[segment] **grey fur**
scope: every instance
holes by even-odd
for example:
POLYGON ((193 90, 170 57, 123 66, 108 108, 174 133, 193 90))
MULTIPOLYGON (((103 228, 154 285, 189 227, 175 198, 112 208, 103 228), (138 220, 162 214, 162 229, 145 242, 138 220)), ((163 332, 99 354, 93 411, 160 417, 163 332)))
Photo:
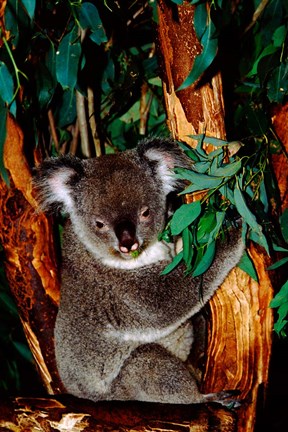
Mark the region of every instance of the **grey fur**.
POLYGON ((136 400, 171 403, 195 403, 221 399, 226 394, 204 395, 199 392, 197 384, 185 364, 193 339, 192 329, 189 319, 196 314, 210 298, 232 268, 238 263, 243 251, 240 231, 234 230, 225 244, 219 245, 215 261, 203 277, 201 297, 199 293, 200 278, 183 277, 183 270, 181 266, 166 276, 159 275, 174 254, 174 246, 157 240, 157 235, 165 225, 167 214, 167 195, 172 191, 177 191, 182 185, 173 177, 172 170, 175 166, 190 167, 190 161, 174 141, 154 138, 142 141, 136 149, 117 154, 83 161, 70 157, 55 158, 44 162, 36 172, 35 184, 39 192, 42 208, 46 210, 60 206, 70 215, 64 231, 61 299, 55 330, 56 357, 58 369, 66 390, 73 395, 94 400, 136 400), (132 249, 139 249, 139 258, 132 258, 132 249))

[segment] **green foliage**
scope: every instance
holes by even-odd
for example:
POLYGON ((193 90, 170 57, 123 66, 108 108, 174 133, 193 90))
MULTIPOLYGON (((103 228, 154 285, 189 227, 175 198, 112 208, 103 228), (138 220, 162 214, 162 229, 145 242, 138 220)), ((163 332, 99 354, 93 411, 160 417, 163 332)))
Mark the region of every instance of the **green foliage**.
MULTIPOLYGON (((265 214, 264 206, 259 200, 257 193, 261 188, 262 198, 264 202, 268 201, 266 190, 260 186, 271 173, 263 172, 262 159, 253 154, 249 156, 242 156, 240 150, 229 157, 230 144, 235 149, 235 143, 230 143, 222 140, 212 139, 202 135, 193 137, 199 141, 195 149, 188 148, 182 144, 182 148, 193 161, 193 171, 175 168, 175 177, 189 181, 189 184, 182 193, 189 193, 197 191, 206 191, 202 199, 188 204, 183 204, 173 215, 164 232, 164 238, 168 239, 182 234, 183 250, 177 255, 172 263, 164 270, 164 274, 170 271, 183 261, 186 266, 186 273, 190 273, 194 276, 198 276, 204 273, 212 263, 215 253, 216 240, 227 232, 230 226, 236 224, 240 214, 243 221, 243 231, 248 233, 251 238, 265 248, 269 254, 270 231, 272 231, 268 213, 265 214), (212 142, 216 146, 216 150, 208 154, 203 151, 203 143, 212 142), (259 221, 263 222, 263 216, 266 220, 265 230, 259 221)), ((252 263, 246 253, 240 264, 243 269, 253 277, 257 278, 252 263)))
MULTIPOLYGON (((155 133, 167 134, 164 110, 162 104, 162 91, 159 83, 157 59, 155 53, 152 26, 152 10, 146 5, 139 5, 131 0, 120 5, 115 2, 108 6, 104 3, 96 0, 86 1, 74 1, 70 0, 48 1, 8 0, 5 12, 5 27, 9 34, 9 38, 2 33, 3 46, 0 52, 0 94, 6 109, 16 116, 22 127, 28 131, 25 135, 31 146, 41 144, 50 153, 69 151, 70 145, 79 144, 71 150, 81 156, 85 154, 76 125, 76 120, 81 117, 80 106, 76 95, 80 94, 83 99, 83 115, 87 124, 87 141, 93 142, 92 138, 98 139, 103 149, 109 152, 134 146, 140 136, 155 133), (51 146, 50 132, 54 139, 51 146), (93 127, 90 118, 95 119, 93 127), (48 110, 50 114, 48 122, 47 114, 48 110)), ((5 127, 5 116, 1 116, 0 129, 5 127)), ((4 168, 0 164, 0 170, 2 177, 6 176, 4 168)), ((96 153, 93 144, 89 150, 92 156, 96 153)), ((4 134, 0 142, 0 153, 3 146, 4 134)))

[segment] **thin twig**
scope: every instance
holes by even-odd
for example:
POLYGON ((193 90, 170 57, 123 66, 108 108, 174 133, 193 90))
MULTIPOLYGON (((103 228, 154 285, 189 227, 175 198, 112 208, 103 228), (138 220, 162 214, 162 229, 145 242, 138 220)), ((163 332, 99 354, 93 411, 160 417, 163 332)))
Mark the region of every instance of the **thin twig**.
POLYGON ((78 118, 75 123, 75 125, 72 132, 72 140, 70 146, 70 153, 73 155, 75 155, 77 150, 79 135, 79 125, 78 118))
POLYGON ((50 133, 52 137, 53 143, 54 141, 55 148, 58 153, 59 149, 59 142, 56 129, 55 122, 52 110, 50 109, 49 109, 47 114, 50 128, 50 133))
POLYGON ((144 82, 141 88, 140 107, 140 118, 139 133, 140 135, 144 135, 146 134, 148 115, 153 97, 153 93, 150 93, 148 101, 146 102, 148 90, 149 90, 148 83, 144 82))
POLYGON ((77 115, 79 127, 81 142, 81 149, 84 156, 89 158, 91 155, 89 144, 88 131, 87 121, 86 119, 85 100, 84 96, 77 90, 76 91, 76 103, 77 115))
MULTIPOLYGON (((78 124, 79 129, 80 133, 81 143, 81 147, 82 153, 84 157, 91 157, 91 153, 89 144, 88 127, 87 123, 86 110, 85 97, 76 89, 76 105, 78 124)), ((84 30, 79 27, 79 35, 82 44, 84 40, 87 32, 87 29, 84 30)))
POLYGON ((261 2, 255 11, 253 15, 252 20, 249 25, 248 25, 244 31, 244 34, 250 30, 255 24, 262 13, 269 2, 269 0, 262 0, 261 2))
POLYGON ((97 126, 95 117, 94 108, 94 95, 93 90, 89 86, 87 91, 88 97, 88 115, 91 132, 94 144, 96 155, 98 157, 102 155, 101 145, 99 137, 97 130, 97 126))
POLYGON ((148 2, 146 2, 143 6, 138 9, 133 15, 132 18, 127 21, 127 27, 132 24, 132 23, 138 16, 142 14, 148 5, 148 2))

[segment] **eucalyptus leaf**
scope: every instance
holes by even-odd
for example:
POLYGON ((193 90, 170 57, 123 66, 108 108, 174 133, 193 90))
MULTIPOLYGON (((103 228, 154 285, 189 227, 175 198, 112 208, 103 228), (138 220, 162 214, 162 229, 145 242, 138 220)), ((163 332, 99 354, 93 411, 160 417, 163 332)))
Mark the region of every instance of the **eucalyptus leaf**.
POLYGON ((288 279, 283 285, 280 290, 271 301, 270 303, 270 307, 273 308, 279 307, 282 304, 286 302, 288 302, 288 279))
POLYGON ((35 11, 36 1, 37 0, 21 0, 21 1, 25 8, 31 20, 33 20, 35 11))
POLYGON ((210 144, 216 147, 221 147, 229 145, 229 142, 225 140, 223 140, 219 138, 206 136, 207 135, 190 135, 191 138, 198 140, 199 140, 200 137, 204 143, 205 142, 206 144, 210 144))
POLYGON ((283 212, 280 218, 280 225, 282 234, 285 241, 288 245, 288 209, 286 208, 283 212))
POLYGON ((234 191, 234 195, 235 205, 239 213, 243 218, 245 222, 249 225, 251 229, 250 236, 251 240, 255 241, 260 245, 264 247, 269 255, 269 246, 266 238, 263 232, 262 227, 257 221, 255 216, 248 207, 243 194, 239 187, 239 183, 242 179, 237 178, 237 183, 234 191))
POLYGON ((70 88, 71 89, 75 88, 77 81, 78 68, 81 51, 81 47, 80 42, 78 35, 78 29, 75 25, 72 30, 68 34, 64 36, 59 45, 56 58, 56 75, 58 81, 64 89, 70 88))
POLYGON ((236 204, 235 203, 234 195, 234 191, 230 188, 228 184, 226 183, 219 189, 220 193, 227 199, 229 200, 232 205, 236 204))
MULTIPOLYGON (((287 322, 288 310, 288 303, 287 299, 277 308, 278 319, 274 326, 274 329, 277 329, 278 333, 281 334, 282 334, 283 329, 286 327, 288 320, 287 322)), ((285 337, 286 336, 286 332, 284 332, 285 337)))
POLYGON ((226 213, 223 211, 217 211, 216 214, 216 223, 213 229, 211 229, 210 234, 210 238, 208 242, 209 243, 215 239, 216 239, 222 227, 223 223, 225 219, 226 213))
POLYGON ((270 266, 269 265, 268 270, 274 270, 282 266, 288 262, 288 257, 284 257, 286 258, 283 258, 276 262, 270 266))
POLYGON ((276 245, 278 244, 273 243, 273 250, 277 251, 278 252, 288 252, 288 248, 286 248, 276 245))
POLYGON ((210 232, 214 229, 216 222, 216 216, 214 212, 210 211, 211 212, 206 212, 200 219, 198 223, 197 236, 197 240, 200 244, 204 242, 206 242, 207 244, 210 234, 210 232))
POLYGON ((48 105, 48 104, 51 100, 56 86, 56 83, 50 73, 46 66, 44 64, 40 63, 37 70, 35 74, 35 78, 38 96, 38 101, 40 109, 42 109, 48 105))
POLYGON ((211 162, 210 161, 206 161, 204 162, 200 161, 195 163, 194 166, 195 171, 199 173, 206 173, 210 167, 211 166, 211 162))
POLYGON ((0 92, 2 100, 8 105, 12 102, 14 94, 14 84, 13 79, 5 63, 1 61, 0 62, 0 92))
POLYGON ((245 251, 242 256, 240 262, 238 263, 238 267, 245 272, 253 279, 257 282, 258 282, 258 276, 253 263, 247 252, 245 251))
MULTIPOLYGON (((279 318, 275 323, 274 325, 274 329, 276 333, 280 336, 287 337, 287 334, 285 330, 286 326, 288 322, 287 320, 279 318)), ((288 307, 288 303, 287 301, 287 306, 285 307, 288 307)))
POLYGON ((195 221, 201 212, 201 205, 200 201, 196 201, 188 204, 183 204, 180 208, 176 210, 171 220, 171 231, 172 235, 178 235, 187 227, 195 221))
POLYGON ((10 104, 9 108, 9 112, 15 117, 16 117, 17 111, 17 106, 15 98, 11 104, 10 104))
POLYGON ((216 162, 214 163, 219 163, 220 157, 223 160, 224 157, 223 148, 219 148, 217 149, 212 151, 207 154, 208 160, 211 161, 211 160, 216 162))
POLYGON ((5 107, 3 100, 2 101, 0 96, 0 173, 5 183, 9 186, 10 184, 8 173, 4 165, 3 156, 4 149, 4 145, 6 138, 6 130, 7 116, 8 112, 7 107, 5 107))
POLYGON ((216 243, 217 242, 213 241, 208 246, 201 260, 193 272, 193 277, 195 277, 199 276, 208 270, 212 263, 215 255, 216 247, 216 243))
POLYGON ((241 170, 242 166, 242 160, 239 160, 232 163, 223 164, 223 165, 211 170, 211 174, 218 177, 230 177, 235 175, 241 170))
POLYGON ((287 29, 285 25, 281 25, 280 27, 276 28, 272 38, 274 46, 277 47, 281 47, 285 40, 287 33, 287 29))
POLYGON ((180 146, 185 153, 185 154, 195 162, 199 162, 201 159, 198 154, 197 150, 190 147, 181 142, 178 142, 179 148, 180 146))
POLYGON ((203 189, 199 189, 199 186, 195 184, 190 184, 192 185, 187 186, 184 190, 179 193, 179 195, 192 194, 190 193, 196 192, 200 190, 205 190, 203 189))
POLYGON ((20 31, 19 33, 19 28, 21 28, 21 21, 22 21, 21 17, 25 12, 19 3, 19 0, 11 0, 6 4, 5 11, 5 28, 11 32, 11 33, 14 37, 13 42, 15 46, 17 46, 19 41, 20 31))
POLYGON ((57 82, 56 77, 56 56, 57 58, 55 47, 51 42, 49 45, 49 48, 46 55, 45 61, 45 65, 46 67, 49 71, 51 76, 55 82, 56 83, 57 82))
MULTIPOLYGON (((222 178, 214 176, 212 176, 200 173, 196 173, 196 172, 191 170, 179 168, 175 168, 175 174, 176 178, 180 179, 184 179, 190 181, 192 184, 192 188, 195 190, 193 191, 214 188, 218 187, 222 182, 222 178)), ((190 191, 191 187, 189 187, 184 191, 187 193, 188 188, 190 191)))
POLYGON ((267 94, 270 102, 282 103, 284 98, 288 91, 288 63, 282 62, 280 66, 273 71, 267 84, 267 94))
POLYGON ((266 237, 263 232, 259 231, 257 232, 252 230, 249 235, 251 240, 260 245, 265 249, 268 255, 270 254, 269 246, 267 241, 266 237))
POLYGON ((75 91, 72 89, 67 88, 69 89, 64 90, 62 95, 61 102, 59 103, 55 112, 55 116, 57 119, 58 123, 58 127, 62 128, 74 122, 76 117, 76 100, 75 91))
POLYGON ((169 273, 179 265, 183 258, 183 251, 182 251, 174 257, 171 263, 169 263, 161 273, 161 275, 167 275, 169 273))
POLYGON ((100 17, 97 9, 95 5, 89 2, 84 2, 86 3, 82 3, 79 12, 79 18, 80 24, 83 29, 90 29, 91 31, 90 39, 98 45, 102 43, 107 42, 107 37, 100 17))
POLYGON ((262 202, 265 213, 268 213, 269 209, 269 203, 267 194, 266 189, 265 182, 262 180, 260 183, 259 191, 260 195, 260 201, 262 202))
POLYGON ((248 207, 242 192, 239 187, 238 180, 237 183, 236 187, 234 191, 234 198, 236 207, 239 213, 244 219, 246 222, 251 228, 253 230, 257 232, 262 232, 262 227, 258 224, 255 216, 250 210, 248 207))
POLYGON ((207 10, 207 6, 205 2, 203 2, 198 5, 195 9, 194 18, 194 26, 197 37, 199 41, 201 41, 203 37, 204 33, 206 29, 208 18, 207 10))
POLYGON ((190 268, 191 267, 191 263, 193 256, 193 244, 192 246, 193 238, 192 233, 188 227, 187 227, 183 230, 182 234, 183 248, 183 259, 186 265, 188 272, 190 268))
POLYGON ((276 47, 272 44, 269 45, 263 49, 263 50, 253 65, 252 69, 251 70, 247 75, 248 78, 252 77, 252 76, 257 74, 258 66, 260 60, 266 56, 273 54, 277 51, 277 47, 276 47))

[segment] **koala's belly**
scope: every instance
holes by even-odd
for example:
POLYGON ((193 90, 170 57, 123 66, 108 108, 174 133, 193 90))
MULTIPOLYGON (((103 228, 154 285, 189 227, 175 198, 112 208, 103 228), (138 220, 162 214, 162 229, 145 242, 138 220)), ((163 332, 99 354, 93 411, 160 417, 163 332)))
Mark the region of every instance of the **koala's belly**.
POLYGON ((193 341, 193 327, 191 321, 186 321, 184 324, 176 325, 162 329, 152 329, 150 330, 146 329, 135 331, 136 330, 131 331, 127 330, 123 331, 112 329, 107 329, 107 336, 115 338, 121 343, 121 341, 126 342, 135 343, 138 345, 153 343, 157 343, 165 348, 171 353, 183 361, 186 361, 190 352, 193 341))

